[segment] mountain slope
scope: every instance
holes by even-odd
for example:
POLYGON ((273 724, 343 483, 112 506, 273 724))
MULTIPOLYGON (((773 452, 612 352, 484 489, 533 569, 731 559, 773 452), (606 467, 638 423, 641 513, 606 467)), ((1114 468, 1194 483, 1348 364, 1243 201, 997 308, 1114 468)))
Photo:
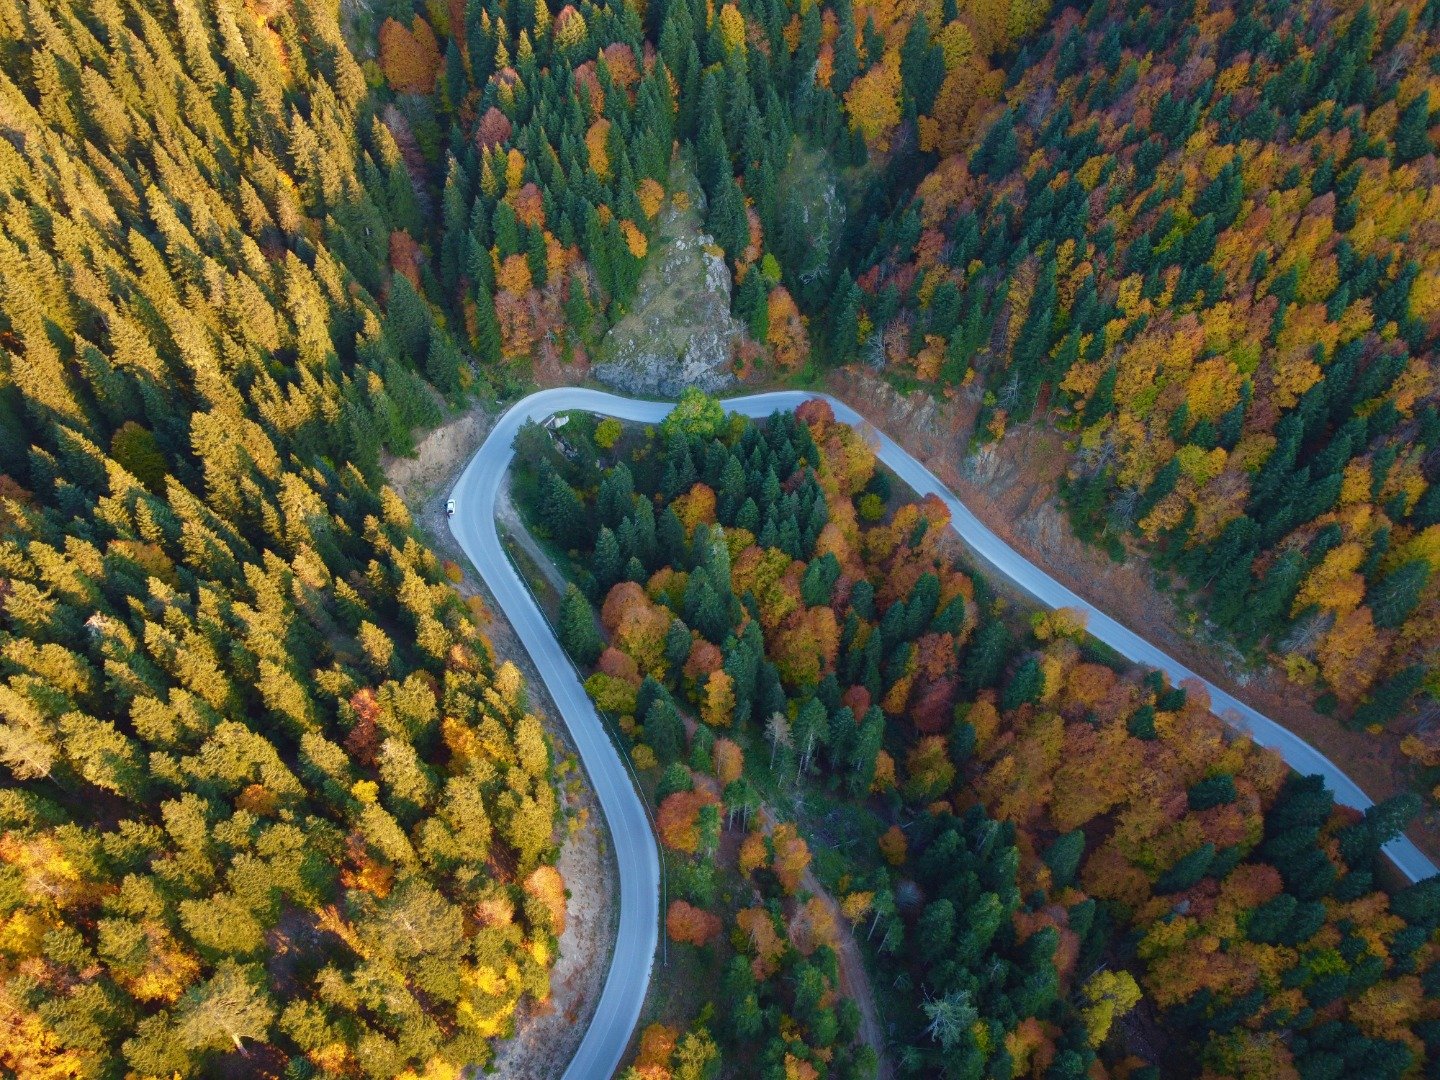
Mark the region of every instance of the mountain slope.
POLYGON ((0 685, 0 1027, 0 1069, 20 1076, 301 1075, 331 1069, 385 1078, 484 1062, 522 997, 544 1000, 565 894, 553 865, 556 803, 549 748, 513 666, 497 664, 474 610, 463 604, 375 469, 379 447, 405 451, 411 426, 440 416, 417 366, 442 386, 460 384, 458 353, 424 308, 384 271, 391 226, 415 201, 397 144, 371 115, 367 87, 327 4, 0 3, 0 685))

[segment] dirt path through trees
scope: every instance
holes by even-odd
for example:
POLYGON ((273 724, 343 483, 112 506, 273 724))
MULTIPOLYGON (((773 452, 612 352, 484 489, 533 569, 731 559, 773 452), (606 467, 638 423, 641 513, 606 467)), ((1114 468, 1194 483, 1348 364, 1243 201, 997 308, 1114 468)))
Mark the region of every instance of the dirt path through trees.
MULTIPOLYGON (((894 1073, 887 1054, 887 1041, 862 953, 836 899, 821 883, 811 867, 807 867, 801 877, 802 888, 822 900, 840 931, 835 947, 839 966, 842 992, 857 1004, 861 1017, 860 1040, 874 1049, 877 1059, 877 1080, 892 1080, 894 1073)), ((767 834, 775 828, 776 820, 768 807, 762 806, 759 812, 767 834)))
MULTIPOLYGON (((801 888, 822 900, 839 931, 835 945, 842 993, 855 1002, 860 1013, 860 1041, 874 1050, 877 1061, 877 1080, 893 1080, 894 1072, 887 1053, 887 1040, 862 952, 836 899, 819 880, 811 867, 807 866, 801 877, 801 888)), ((721 786, 714 777, 691 770, 694 783, 711 791, 717 799, 722 797, 721 786)), ((762 804, 757 812, 767 835, 777 826, 777 819, 769 807, 762 804)), ((681 717, 688 738, 693 736, 700 722, 691 715, 682 712, 681 717)))

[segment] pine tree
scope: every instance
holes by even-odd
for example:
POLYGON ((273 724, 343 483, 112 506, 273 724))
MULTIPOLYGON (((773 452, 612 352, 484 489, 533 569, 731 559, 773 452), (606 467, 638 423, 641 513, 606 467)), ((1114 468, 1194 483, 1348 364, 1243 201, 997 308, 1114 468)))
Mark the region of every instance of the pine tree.
POLYGON ((1401 163, 1408 163, 1430 154, 1433 148, 1428 132, 1431 122, 1428 90, 1423 90, 1401 110, 1394 134, 1395 159, 1401 163))
POLYGON ((540 480, 539 505, 541 519, 551 537, 559 544, 568 549, 580 542, 584 538, 588 517, 584 505, 572 487, 547 463, 540 480))
POLYGON ((428 306, 404 275, 395 275, 392 281, 390 298, 387 310, 387 332, 400 356, 407 359, 412 367, 419 367, 428 355, 432 329, 432 318, 428 306))
POLYGON ((600 654, 603 644, 594 620, 593 609, 580 590, 572 584, 568 588, 562 601, 559 619, 560 637, 568 652, 582 665, 592 665, 600 654))
POLYGON ((734 180, 728 173, 717 181, 717 187, 709 202, 706 215, 706 228, 725 251, 732 264, 737 263, 749 241, 749 228, 744 203, 744 198, 734 180))
POLYGON ((860 725, 851 748, 850 761, 851 770, 846 780, 852 796, 863 797, 869 790, 874 778, 878 755, 883 746, 884 730, 883 714, 878 707, 872 706, 867 712, 860 725))
POLYGON ((1406 562, 1392 571, 1379 582, 1368 598, 1376 626, 1383 628, 1399 627, 1418 604, 1422 593, 1431 576, 1431 568, 1428 562, 1419 559, 1406 562))
POLYGON ((679 762, 685 751, 685 733, 684 726, 673 704, 667 699, 660 699, 652 703, 644 716, 644 738, 661 763, 679 762))
POLYGON ((1183 857, 1161 876, 1155 884, 1155 892, 1162 895, 1184 891, 1195 885, 1206 875, 1215 859, 1216 851, 1214 844, 1206 843, 1183 857))
POLYGON ((177 1005, 175 1016, 175 1034, 180 1044, 193 1051, 207 1051, 233 1048, 247 1055, 243 1040, 266 1041, 275 1010, 268 994, 258 987, 263 980, 259 971, 226 961, 221 963, 207 982, 191 990, 177 1005))
POLYGON ((848 270, 844 270, 836 291, 831 326, 831 350, 834 361, 842 364, 854 359, 859 347, 859 320, 863 295, 851 277, 848 270))
POLYGON ((1368 727, 1374 724, 1387 725, 1399 715, 1424 681, 1427 672, 1424 666, 1416 664, 1402 669, 1373 688, 1366 699, 1355 711, 1351 719, 1351 724, 1356 727, 1368 727))
POLYGON ((1085 849, 1085 836, 1082 831, 1076 830, 1059 836, 1044 854, 1044 859, 1051 872, 1053 884, 1058 888, 1063 888, 1073 883, 1078 872, 1085 849))
POLYGON ((1019 147, 1015 127, 1016 116, 1008 109, 989 128, 983 140, 971 158, 971 169, 976 173, 998 178, 1006 176, 1019 165, 1019 147))
POLYGON ((666 662, 672 673, 678 672, 683 666, 690 653, 693 643, 690 631, 680 619, 673 619, 667 631, 664 646, 666 662))
POLYGON ((623 571, 622 554, 616 535, 607 527, 602 526, 597 536, 591 568, 600 589, 606 591, 621 579, 623 571))
POLYGON ((995 685, 1003 670, 1008 656, 1010 641, 1008 632, 1002 623, 996 620, 986 622, 977 633, 965 658, 964 675, 966 684, 972 691, 995 685))
POLYGON ((1044 674, 1037 657, 1032 655, 1026 659, 1009 679, 1003 689, 1001 697, 1002 707, 1008 710, 1016 708, 1025 703, 1032 703, 1038 700, 1044 688, 1044 674))
POLYGON ((458 349, 448 333, 437 329, 430 337, 430 343, 424 366, 426 378, 443 393, 454 396, 461 388, 463 361, 458 349))
MULTIPOLYGON (((476 328, 473 344, 476 354, 483 363, 494 364, 502 359, 502 339, 492 294, 484 281, 477 279, 475 284, 476 328)), ((488 254, 485 260, 488 266, 488 254)))

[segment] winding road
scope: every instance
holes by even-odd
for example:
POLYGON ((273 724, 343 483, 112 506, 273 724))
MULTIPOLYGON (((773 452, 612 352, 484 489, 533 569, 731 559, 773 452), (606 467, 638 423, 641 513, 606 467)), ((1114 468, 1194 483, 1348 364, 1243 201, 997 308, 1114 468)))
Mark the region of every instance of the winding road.
MULTIPOLYGON (((631 399, 591 389, 569 387, 540 391, 519 401, 504 414, 462 472, 452 492, 457 508, 450 524, 453 535, 486 582, 535 663, 572 736, 596 792, 613 839, 620 880, 619 929, 610 969, 593 1019, 565 1075, 566 1080, 592 1080, 616 1073, 646 998, 659 931, 659 857, 645 808, 578 677, 530 592, 505 556, 495 524, 496 497, 512 457, 514 435, 527 420, 541 421, 554 413, 577 409, 636 422, 657 423, 672 409, 672 403, 631 399)), ((1373 802, 1337 765, 1302 739, 1197 674, 1129 630, 1036 567, 990 530, 922 464, 843 402, 824 394, 785 390, 725 400, 726 410, 757 419, 817 397, 829 402, 838 420, 865 430, 882 462, 922 496, 934 494, 949 507, 953 527, 970 549, 992 568, 1045 606, 1084 610, 1090 634, 1132 661, 1164 671, 1174 683, 1193 678, 1208 688, 1212 709, 1226 724, 1279 753, 1298 774, 1321 774, 1339 802, 1363 810, 1373 802)), ((1383 849, 1399 870, 1413 882, 1437 873, 1436 865, 1403 835, 1383 849)))

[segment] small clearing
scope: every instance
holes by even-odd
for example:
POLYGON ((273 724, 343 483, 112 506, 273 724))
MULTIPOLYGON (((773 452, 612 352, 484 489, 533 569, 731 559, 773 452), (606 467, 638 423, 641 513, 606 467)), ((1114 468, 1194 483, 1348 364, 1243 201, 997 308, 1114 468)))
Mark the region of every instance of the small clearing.
POLYGON ((838 186, 832 162, 824 150, 806 148, 798 139, 780 176, 778 190, 792 201, 803 230, 800 237, 805 251, 787 253, 800 258, 794 263, 802 281, 825 272, 839 247, 844 228, 845 208, 838 186))

